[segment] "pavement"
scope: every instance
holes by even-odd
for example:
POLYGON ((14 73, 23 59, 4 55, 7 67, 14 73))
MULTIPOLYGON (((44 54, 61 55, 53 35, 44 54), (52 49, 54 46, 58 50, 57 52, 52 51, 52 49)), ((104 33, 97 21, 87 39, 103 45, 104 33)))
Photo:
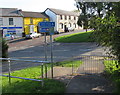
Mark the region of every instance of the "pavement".
MULTIPOLYGON (((77 93, 75 94, 82 93, 113 93, 115 88, 113 84, 112 84, 110 80, 109 80, 103 76, 104 71, 104 67, 103 60, 100 56, 100 59, 99 57, 95 58, 96 57, 91 58, 85 57, 81 59, 83 62, 83 64, 79 65, 81 66, 74 71, 77 71, 72 74, 72 68, 68 67, 54 67, 54 79, 60 80, 61 81, 65 83, 66 85, 66 90, 65 94, 70 93, 77 93)), ((51 74, 49 70, 48 75, 50 79, 51 74)))
POLYGON ((91 58, 87 58, 87 59, 85 58, 83 59, 83 63, 79 68, 76 73, 76 77, 75 75, 70 81, 66 89, 66 93, 113 93, 115 89, 115 88, 111 82, 111 81, 106 78, 103 75, 104 71, 105 67, 104 69, 103 59, 102 59, 98 57, 97 58, 93 57, 91 58))
POLYGON ((94 75, 96 74, 92 75, 78 75, 73 77, 70 82, 67 88, 66 89, 66 93, 112 93, 114 89, 114 88, 110 81, 109 81, 102 76, 98 74, 94 75))

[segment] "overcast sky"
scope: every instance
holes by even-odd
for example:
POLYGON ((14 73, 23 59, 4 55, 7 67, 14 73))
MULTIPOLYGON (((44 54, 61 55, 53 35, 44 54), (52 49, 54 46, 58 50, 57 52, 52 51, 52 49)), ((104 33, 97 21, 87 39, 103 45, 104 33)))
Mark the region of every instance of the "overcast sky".
POLYGON ((73 0, 0 0, 0 8, 15 8, 22 9, 24 11, 32 11, 41 12, 45 10, 47 8, 53 8, 66 10, 71 11, 77 9, 74 4, 75 4, 75 1, 73 0))

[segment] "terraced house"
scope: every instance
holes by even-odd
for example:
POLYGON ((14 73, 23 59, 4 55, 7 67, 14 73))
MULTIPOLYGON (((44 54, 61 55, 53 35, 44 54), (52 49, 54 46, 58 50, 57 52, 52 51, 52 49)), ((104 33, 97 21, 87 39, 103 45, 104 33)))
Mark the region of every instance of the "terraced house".
POLYGON ((70 11, 68 11, 57 9, 51 8, 47 8, 45 11, 45 12, 49 17, 51 22, 52 21, 56 23, 55 26, 54 31, 55 29, 55 31, 60 33, 61 32, 66 32, 64 31, 68 28, 79 29, 83 27, 79 27, 77 24, 79 13, 74 12, 70 11))
POLYGON ((34 12, 26 11, 18 10, 22 13, 23 17, 24 20, 23 21, 24 27, 24 31, 26 35, 31 34, 29 33, 37 32, 38 34, 39 30, 38 27, 38 23, 44 21, 49 21, 49 18, 45 13, 41 12, 42 13, 38 12, 34 12))
POLYGON ((14 37, 15 38, 22 37, 23 27, 23 15, 19 12, 17 8, 0 8, 1 13, 2 12, 0 16, 0 28, 2 29, 3 33, 3 37, 6 37, 8 35, 13 35, 14 37))

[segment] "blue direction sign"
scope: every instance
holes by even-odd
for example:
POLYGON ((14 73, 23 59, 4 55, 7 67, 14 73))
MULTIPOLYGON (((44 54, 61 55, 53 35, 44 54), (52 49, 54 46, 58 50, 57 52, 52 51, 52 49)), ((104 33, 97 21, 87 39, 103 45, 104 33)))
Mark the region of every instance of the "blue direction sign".
POLYGON ((46 28, 50 28, 55 27, 55 22, 41 22, 37 25, 40 27, 46 28))
POLYGON ((40 32, 49 32, 49 28, 40 28, 40 32))

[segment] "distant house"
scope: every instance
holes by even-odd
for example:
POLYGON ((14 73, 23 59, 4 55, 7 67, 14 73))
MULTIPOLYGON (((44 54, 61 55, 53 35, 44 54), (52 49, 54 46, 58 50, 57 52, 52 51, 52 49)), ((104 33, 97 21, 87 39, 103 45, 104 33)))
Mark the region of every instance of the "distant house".
POLYGON ((23 16, 24 21, 23 19, 24 27, 24 31, 26 35, 27 35, 34 32, 39 32, 38 25, 39 22, 45 21, 49 21, 49 17, 44 13, 36 12, 25 11, 19 10, 22 14, 23 16))
POLYGON ((44 12, 49 16, 50 20, 51 21, 55 22, 55 26, 54 30, 58 32, 65 32, 66 28, 72 28, 77 29, 82 28, 77 25, 78 15, 79 17, 78 13, 70 11, 61 10, 59 9, 47 8, 44 12))
POLYGON ((21 13, 19 12, 17 8, 0 8, 0 9, 2 12, 1 16, 0 17, 0 28, 2 29, 3 33, 3 37, 7 37, 5 36, 9 34, 14 36, 15 38, 22 37, 23 27, 23 17, 21 13))

